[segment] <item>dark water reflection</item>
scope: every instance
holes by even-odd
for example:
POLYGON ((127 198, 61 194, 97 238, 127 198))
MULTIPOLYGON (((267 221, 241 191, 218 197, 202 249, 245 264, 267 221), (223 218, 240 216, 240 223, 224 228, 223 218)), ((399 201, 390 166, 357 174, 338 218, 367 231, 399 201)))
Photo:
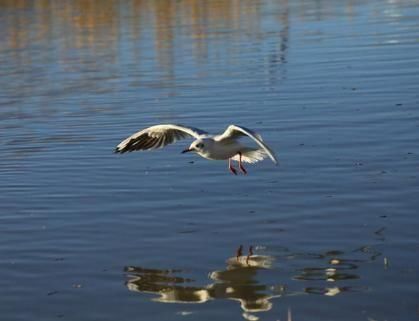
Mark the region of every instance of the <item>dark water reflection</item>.
POLYGON ((419 114, 419 6, 417 1, 253 0, 234 1, 170 0, 85 1, 0 0, 0 314, 4 320, 113 320, 128 319, 183 320, 189 317, 203 321, 247 319, 284 320, 291 310, 293 320, 390 320, 409 321, 417 318, 418 276, 419 149, 418 144, 419 114), (259 131, 277 153, 281 164, 277 169, 266 161, 248 168, 249 176, 232 177, 222 162, 212 162, 179 153, 189 142, 181 142, 162 151, 116 156, 112 152, 116 144, 137 129, 161 122, 190 124, 216 134, 234 122, 259 131), (239 264, 231 258, 238 244, 255 244, 264 266, 239 264), (176 301, 185 304, 161 304, 176 301))

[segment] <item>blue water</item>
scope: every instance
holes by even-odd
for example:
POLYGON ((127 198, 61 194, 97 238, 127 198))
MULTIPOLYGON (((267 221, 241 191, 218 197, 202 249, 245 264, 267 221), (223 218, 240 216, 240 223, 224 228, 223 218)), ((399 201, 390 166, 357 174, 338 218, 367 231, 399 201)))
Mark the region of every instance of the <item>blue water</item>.
POLYGON ((0 314, 4 320, 262 320, 417 320, 419 305, 418 213, 419 205, 419 4, 415 1, 197 1, 100 1, 0 1, 0 264, 0 314), (233 122, 257 130, 278 155, 279 167, 268 160, 248 167, 248 176, 232 176, 225 162, 211 162, 190 154, 179 154, 191 141, 181 141, 162 150, 119 155, 112 153, 117 143, 138 130, 157 123, 180 123, 218 134, 233 122), (240 244, 246 257, 250 245, 255 249, 250 261, 234 259, 240 244))

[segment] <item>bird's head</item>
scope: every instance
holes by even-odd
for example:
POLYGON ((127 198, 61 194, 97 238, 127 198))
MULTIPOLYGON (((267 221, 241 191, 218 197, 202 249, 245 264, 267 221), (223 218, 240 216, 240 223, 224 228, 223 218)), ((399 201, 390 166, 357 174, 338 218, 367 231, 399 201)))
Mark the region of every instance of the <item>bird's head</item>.
POLYGON ((206 139, 199 139, 192 142, 192 144, 188 148, 182 151, 182 153, 192 152, 193 151, 199 153, 201 153, 205 151, 210 143, 210 141, 206 139))

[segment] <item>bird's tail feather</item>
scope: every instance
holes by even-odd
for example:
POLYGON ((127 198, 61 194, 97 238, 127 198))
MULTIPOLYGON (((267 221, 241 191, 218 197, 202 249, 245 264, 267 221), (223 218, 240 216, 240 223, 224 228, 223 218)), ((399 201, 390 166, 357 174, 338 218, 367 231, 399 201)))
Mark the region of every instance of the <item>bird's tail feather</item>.
MULTIPOLYGON (((260 148, 261 149, 250 148, 246 148, 241 151, 242 157, 242 162, 249 163, 255 163, 264 159, 268 157, 268 155, 265 151, 264 149, 260 148)), ((236 161, 239 161, 240 157, 239 155, 235 155, 232 159, 236 161)))

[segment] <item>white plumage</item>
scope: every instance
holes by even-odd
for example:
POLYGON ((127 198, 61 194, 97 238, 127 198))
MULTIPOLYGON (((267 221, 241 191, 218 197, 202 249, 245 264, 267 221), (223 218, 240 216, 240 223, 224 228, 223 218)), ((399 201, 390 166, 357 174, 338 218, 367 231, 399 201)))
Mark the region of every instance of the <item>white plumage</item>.
POLYGON ((190 137, 194 138, 192 144, 182 152, 195 152, 206 159, 215 160, 229 160, 229 170, 234 174, 238 174, 236 170, 231 164, 231 160, 238 161, 240 170, 245 174, 247 173, 241 162, 251 163, 255 163, 269 157, 276 165, 278 162, 274 153, 264 142, 261 136, 251 130, 241 126, 231 125, 220 135, 211 135, 206 132, 196 128, 173 124, 162 124, 149 127, 134 134, 122 141, 115 149, 115 153, 123 153, 138 150, 148 150, 161 148, 178 140, 190 137), (243 137, 247 137, 253 140, 258 146, 256 149, 242 144, 239 139, 243 137))

